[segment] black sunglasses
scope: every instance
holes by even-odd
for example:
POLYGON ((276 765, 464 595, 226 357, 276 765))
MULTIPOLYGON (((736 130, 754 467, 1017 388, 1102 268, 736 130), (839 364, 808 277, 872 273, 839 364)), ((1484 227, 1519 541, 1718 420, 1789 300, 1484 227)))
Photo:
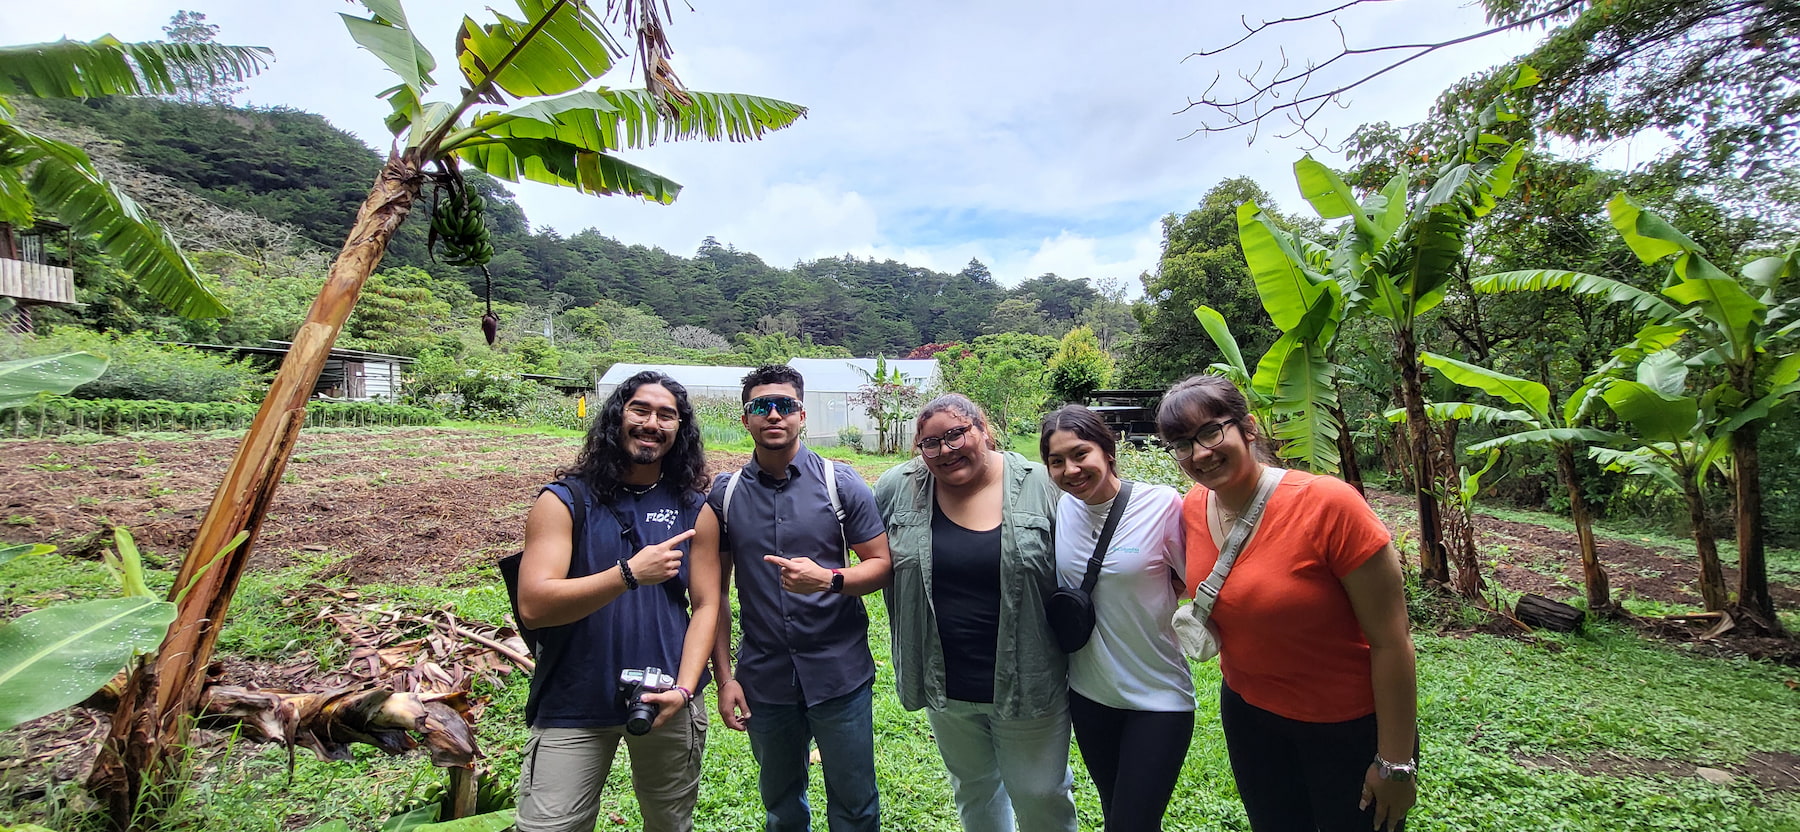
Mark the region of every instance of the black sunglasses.
POLYGON ((790 396, 780 395, 758 396, 746 402, 743 407, 744 415, 766 417, 773 411, 783 416, 789 416, 804 410, 804 405, 800 400, 790 396))

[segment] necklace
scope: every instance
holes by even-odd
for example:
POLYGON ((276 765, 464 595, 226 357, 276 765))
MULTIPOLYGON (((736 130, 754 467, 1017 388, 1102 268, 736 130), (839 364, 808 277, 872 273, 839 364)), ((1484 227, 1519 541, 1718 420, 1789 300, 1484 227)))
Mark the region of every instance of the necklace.
POLYGON ((635 496, 643 496, 660 484, 661 480, 659 476, 659 479, 647 485, 641 486, 635 486, 631 484, 620 482, 618 484, 621 489, 635 496))

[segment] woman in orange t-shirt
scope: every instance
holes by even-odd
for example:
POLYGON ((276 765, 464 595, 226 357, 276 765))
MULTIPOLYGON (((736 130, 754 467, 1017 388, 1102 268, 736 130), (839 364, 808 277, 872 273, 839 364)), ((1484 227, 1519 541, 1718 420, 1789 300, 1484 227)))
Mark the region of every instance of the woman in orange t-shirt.
MULTIPOLYGON (((1222 671, 1221 720, 1236 784, 1254 832, 1398 829, 1416 799, 1416 672, 1398 556, 1385 527, 1355 490, 1336 478, 1286 470, 1223 585, 1209 619, 1219 636, 1222 671)), ((1259 429, 1238 389, 1221 376, 1196 376, 1173 385, 1158 408, 1158 430, 1166 447, 1197 485, 1186 496, 1183 507, 1188 595, 1210 574, 1225 538, 1252 501, 1266 465, 1258 459, 1259 429)))

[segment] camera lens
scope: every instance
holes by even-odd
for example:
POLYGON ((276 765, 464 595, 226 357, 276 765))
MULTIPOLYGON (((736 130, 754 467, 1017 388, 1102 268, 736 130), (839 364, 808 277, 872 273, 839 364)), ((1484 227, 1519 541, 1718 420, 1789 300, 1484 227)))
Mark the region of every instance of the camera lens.
POLYGON ((628 733, 638 736, 646 734, 652 729, 657 712, 654 706, 639 699, 632 702, 627 710, 625 727, 628 733))

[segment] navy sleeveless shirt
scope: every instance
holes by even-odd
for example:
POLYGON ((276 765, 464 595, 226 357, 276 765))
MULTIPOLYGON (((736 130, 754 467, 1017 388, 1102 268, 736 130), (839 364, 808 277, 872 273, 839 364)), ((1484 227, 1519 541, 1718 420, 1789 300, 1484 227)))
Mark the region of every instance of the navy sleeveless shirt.
MULTIPOLYGON (((620 671, 655 666, 671 676, 677 676, 689 617, 686 590, 690 565, 685 557, 675 580, 630 591, 579 621, 539 631, 541 645, 526 716, 527 724, 536 728, 583 728, 622 725, 626 715, 615 706, 614 694, 620 671)), ((693 527, 705 495, 661 483, 645 494, 637 495, 621 490, 615 504, 600 504, 588 493, 586 551, 571 563, 570 578, 599 573, 634 555, 639 547, 656 544, 693 527)), ((545 487, 568 507, 572 497, 565 486, 555 483, 545 487)), ((708 678, 704 674, 694 695, 700 697, 708 678)), ((677 547, 688 555, 688 541, 677 547)))

